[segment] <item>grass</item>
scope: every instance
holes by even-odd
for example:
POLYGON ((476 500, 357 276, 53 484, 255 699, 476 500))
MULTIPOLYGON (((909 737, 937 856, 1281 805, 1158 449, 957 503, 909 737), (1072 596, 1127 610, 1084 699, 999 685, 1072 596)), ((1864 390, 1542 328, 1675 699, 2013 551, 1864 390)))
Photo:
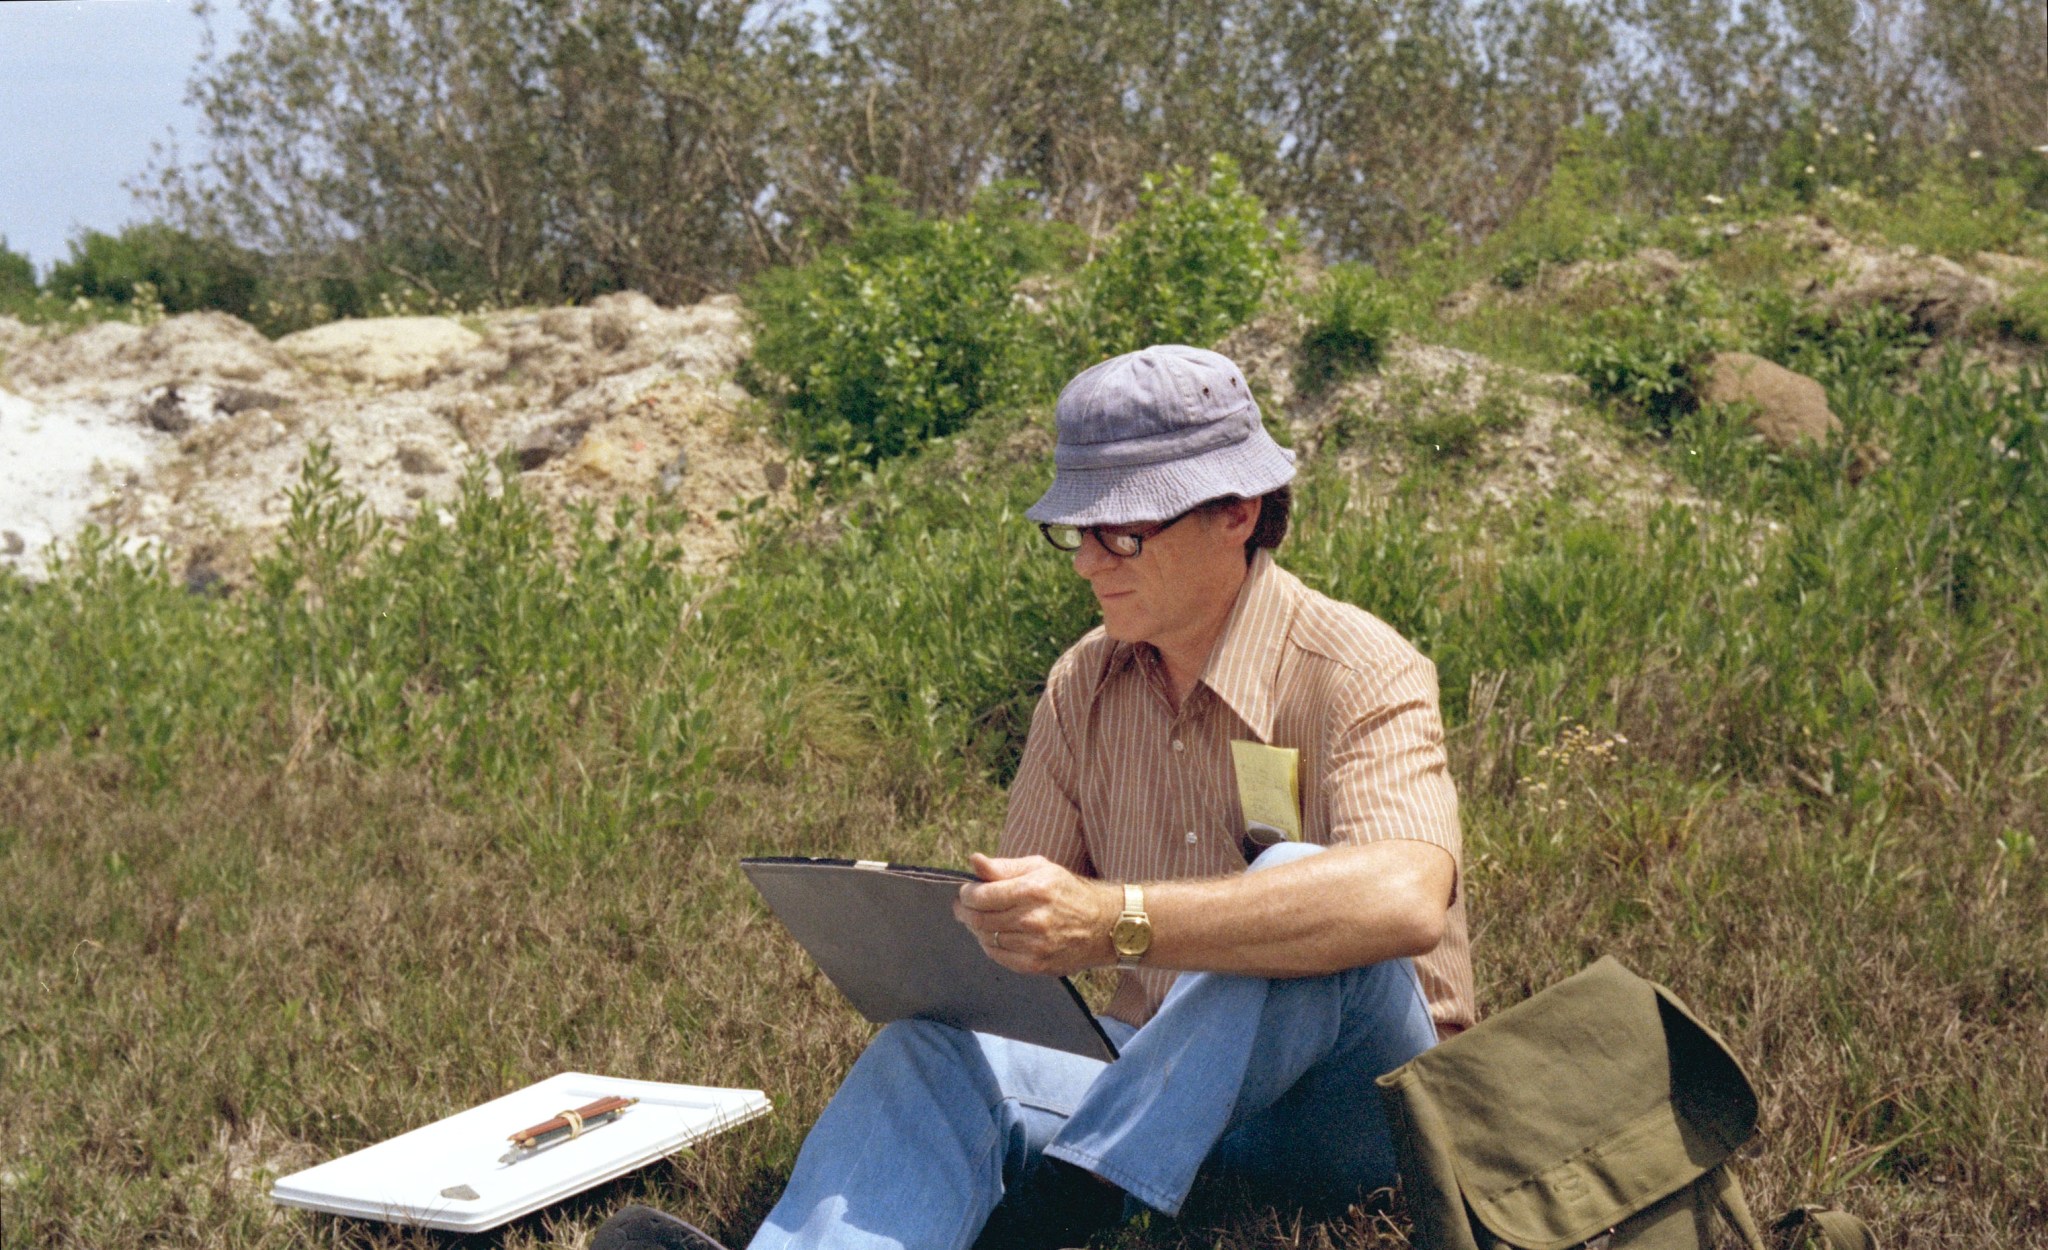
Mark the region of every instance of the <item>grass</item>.
MULTIPOLYGON (((559 539, 479 465, 451 526, 372 527, 314 462, 294 497, 294 530, 254 587, 224 600, 184 594, 160 569, 90 542, 45 586, 0 580, 0 1031, 0 1241, 6 1246, 443 1246, 456 1239, 271 1210, 267 1180, 567 1068, 766 1089, 777 1114, 476 1241, 478 1245, 576 1245, 619 1202, 651 1201, 742 1242, 771 1203, 806 1128, 869 1033, 758 906, 734 866, 744 853, 846 854, 954 864, 993 841, 1025 714, 1049 661, 1092 621, 1086 592, 1020 517, 1046 473, 1046 413, 991 416, 761 530, 716 582, 681 578, 660 512, 626 511, 559 539)), ((1537 499, 1500 518, 1430 487, 1448 469, 1419 454, 1410 487, 1368 496, 1321 461, 1307 463, 1287 566, 1401 627, 1438 662, 1464 814, 1481 1010, 1499 1010, 1607 952, 1671 986, 1729 1038, 1763 1091, 1763 1130, 1738 1165, 1758 1210, 1833 1202, 1871 1218, 1885 1246, 2048 1246, 2048 702, 2048 376, 1994 374, 1957 358, 1904 378, 1884 326, 1826 326, 1785 313, 1771 325, 1826 378, 1849 438, 1809 458, 1768 455, 1713 409, 1637 441, 1708 501, 1613 520, 1537 499), (1851 486, 1853 446, 1892 457, 1851 486)), ((1209 1194, 1189 1213, 1098 1238, 1099 1247, 1402 1246, 1398 1202, 1320 1218, 1209 1194)), ((1408 436, 1464 456, 1515 418, 1507 394, 1426 410, 1408 436)), ((1560 345, 1600 331, 1586 308, 1555 317, 1560 345)), ((1738 271, 1760 291, 1770 257, 1738 271)))

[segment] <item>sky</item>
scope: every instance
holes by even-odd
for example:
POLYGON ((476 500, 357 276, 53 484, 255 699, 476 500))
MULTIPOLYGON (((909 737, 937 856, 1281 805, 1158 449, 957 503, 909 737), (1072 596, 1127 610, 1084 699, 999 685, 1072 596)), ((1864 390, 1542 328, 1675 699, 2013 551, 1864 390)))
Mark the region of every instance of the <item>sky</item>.
MULTIPOLYGON (((183 103, 185 85, 201 47, 202 27, 188 0, 0 0, 0 233, 12 250, 28 254, 41 272, 69 254, 68 240, 86 228, 111 232, 148 214, 122 185, 139 177, 150 164, 152 143, 167 141, 174 130, 186 155, 195 154, 200 133, 198 114, 183 103)), ((232 3, 226 13, 216 15, 216 29, 225 35, 239 26, 232 3)))

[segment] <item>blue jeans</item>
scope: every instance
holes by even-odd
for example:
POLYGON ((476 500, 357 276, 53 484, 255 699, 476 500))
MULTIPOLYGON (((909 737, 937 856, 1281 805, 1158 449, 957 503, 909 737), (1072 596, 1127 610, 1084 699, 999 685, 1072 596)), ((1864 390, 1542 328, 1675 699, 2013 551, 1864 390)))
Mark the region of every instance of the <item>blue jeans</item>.
MULTIPOLYGON (((920 1020, 886 1026, 859 1059, 805 1141, 784 1194, 750 1244, 751 1250, 816 1247, 918 1250, 970 1247, 1000 1203, 1019 1200, 1047 1156, 1095 1172, 1147 1207, 1176 1215, 1204 1164, 1310 1204, 1337 1201, 1395 1179, 1393 1147, 1372 1080, 1432 1046, 1436 1035, 1413 966, 1404 959, 1316 978, 1276 979, 1202 973, 1179 976, 1159 1012, 1142 1028, 1104 1020, 1122 1055, 1113 1064, 920 1020)), ((1260 855, 1254 870, 1314 853, 1320 847, 1286 842, 1260 855)))

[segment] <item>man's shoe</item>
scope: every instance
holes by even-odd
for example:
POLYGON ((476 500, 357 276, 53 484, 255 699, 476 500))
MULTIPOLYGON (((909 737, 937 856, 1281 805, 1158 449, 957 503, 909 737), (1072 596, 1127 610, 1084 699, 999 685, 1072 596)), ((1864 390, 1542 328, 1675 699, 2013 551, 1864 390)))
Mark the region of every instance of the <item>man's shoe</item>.
POLYGON ((597 1229, 589 1244, 589 1250, 727 1250, 720 1242, 684 1221, 644 1205, 631 1204, 622 1208, 597 1229))
POLYGON ((1093 1173, 1049 1156, 1041 1158, 1017 1192, 1010 1194, 995 1210, 979 1244, 995 1250, 1048 1250, 1085 1245, 1094 1234, 1122 1224, 1126 1205, 1124 1191, 1093 1173))

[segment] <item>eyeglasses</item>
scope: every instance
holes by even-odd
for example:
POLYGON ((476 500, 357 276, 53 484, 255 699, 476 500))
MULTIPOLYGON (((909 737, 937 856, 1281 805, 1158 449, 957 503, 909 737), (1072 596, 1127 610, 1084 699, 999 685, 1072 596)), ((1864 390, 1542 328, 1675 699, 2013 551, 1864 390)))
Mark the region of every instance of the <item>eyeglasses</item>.
POLYGON ((1084 535, 1092 535, 1107 552, 1120 558, 1134 558, 1141 553, 1144 543, 1197 511, 1199 507, 1137 531, 1097 526, 1077 526, 1058 524, 1040 524, 1040 531, 1051 545, 1062 551, 1072 552, 1080 549, 1084 535))

